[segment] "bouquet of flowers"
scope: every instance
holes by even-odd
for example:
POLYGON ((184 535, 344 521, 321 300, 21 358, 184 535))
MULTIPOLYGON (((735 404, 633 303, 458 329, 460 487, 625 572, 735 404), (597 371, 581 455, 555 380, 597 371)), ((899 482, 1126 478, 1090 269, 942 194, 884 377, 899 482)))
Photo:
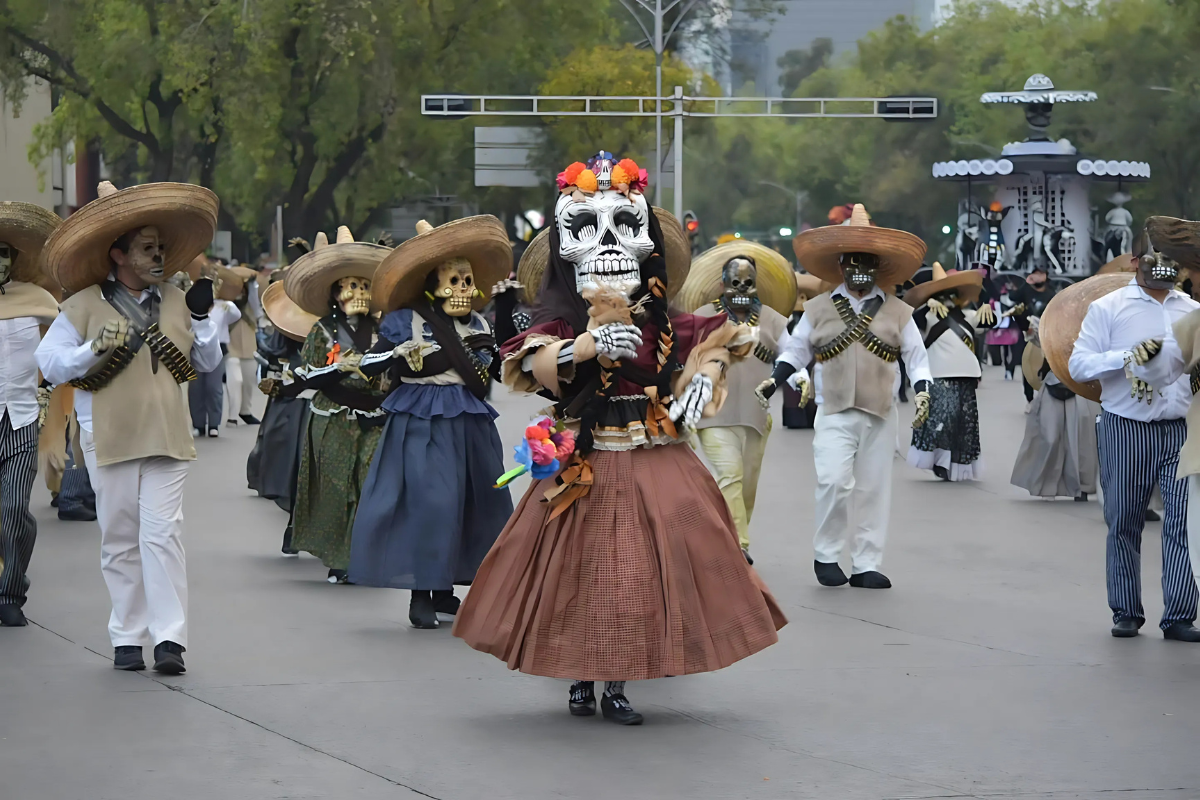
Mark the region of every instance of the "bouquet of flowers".
POLYGON ((539 416, 526 428, 521 443, 513 449, 518 466, 499 477, 495 484, 495 488, 501 488, 528 471, 536 481, 557 474, 563 462, 574 452, 575 444, 573 432, 565 428, 561 422, 556 424, 549 416, 539 416))

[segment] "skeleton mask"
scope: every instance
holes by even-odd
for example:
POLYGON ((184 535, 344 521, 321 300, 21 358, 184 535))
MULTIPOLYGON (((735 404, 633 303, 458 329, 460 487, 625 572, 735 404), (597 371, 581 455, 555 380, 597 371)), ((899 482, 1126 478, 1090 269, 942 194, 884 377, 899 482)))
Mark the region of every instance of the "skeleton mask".
POLYGON ((605 188, 608 184, 605 174, 601 174, 600 188, 590 197, 580 193, 560 196, 556 204, 555 215, 560 243, 560 256, 575 267, 577 291, 596 290, 602 283, 630 296, 641 286, 640 264, 652 254, 654 247, 649 228, 650 208, 641 193, 632 193, 627 196, 618 191, 605 188))
POLYGON ((1138 259, 1138 271, 1144 285, 1148 288, 1158 290, 1168 290, 1174 288, 1179 276, 1179 268, 1178 263, 1161 252, 1152 249, 1138 259))
POLYGON ((724 296, 727 304, 732 308, 742 310, 748 310, 757 304, 757 271, 755 262, 750 257, 735 257, 726 263, 722 272, 722 278, 725 289, 724 296))
POLYGON ((12 266, 17 252, 7 242, 0 242, 0 285, 8 282, 11 277, 12 266))
POLYGON ((839 263, 841 267, 844 280, 848 288, 856 292, 863 293, 868 291, 875 285, 876 275, 879 265, 879 259, 877 255, 869 253, 844 253, 839 256, 839 263))
POLYGON ((353 317, 368 314, 370 310, 371 294, 371 280, 359 277, 347 277, 339 280, 336 285, 337 289, 336 299, 343 313, 348 317, 353 317))
POLYGON ((161 284, 164 279, 165 246, 160 238, 158 229, 154 226, 146 226, 135 232, 129 240, 128 251, 122 252, 117 246, 111 249, 110 256, 118 266, 128 266, 142 282, 148 285, 161 284))
POLYGON ((470 314, 472 301, 477 291, 470 262, 463 258, 453 258, 439 265, 436 270, 437 286, 432 293, 435 299, 442 302, 442 307, 446 314, 457 317, 470 314))

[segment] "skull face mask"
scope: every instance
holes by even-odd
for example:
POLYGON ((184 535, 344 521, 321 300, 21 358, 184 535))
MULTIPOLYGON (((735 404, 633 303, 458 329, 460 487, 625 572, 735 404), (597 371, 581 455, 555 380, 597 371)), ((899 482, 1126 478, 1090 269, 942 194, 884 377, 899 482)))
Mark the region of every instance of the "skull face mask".
POLYGON ((1179 268, 1178 263, 1161 252, 1152 249, 1138 259, 1138 272, 1142 282, 1147 288, 1158 290, 1169 290, 1174 288, 1179 276, 1179 268))
POLYGON ((128 266, 140 281, 148 285, 161 284, 165 277, 164 263, 165 257, 165 246, 161 240, 157 226, 146 226, 135 232, 128 233, 110 250, 110 256, 118 266, 128 266), (123 240, 128 242, 128 247, 123 253, 119 245, 123 240))
POLYGON ((722 271, 722 278, 725 289, 724 295, 726 303, 733 308, 741 310, 748 310, 758 304, 757 289, 757 266, 751 257, 735 257, 726 263, 722 271))
POLYGON ((371 280, 357 277, 347 277, 339 280, 336 285, 336 300, 343 313, 348 317, 353 317, 368 314, 370 310, 371 294, 371 280))
POLYGON ((7 242, 0 242, 0 285, 7 283, 11 279, 12 265, 15 260, 16 252, 7 242))
POLYGON ((839 256, 839 262, 846 285, 850 290, 863 294, 870 290, 875 285, 877 272, 879 267, 879 256, 869 253, 844 253, 839 256))
POLYGON ((463 316, 470 313, 472 302, 477 293, 471 263, 465 258, 453 258, 439 265, 436 270, 437 286, 431 293, 435 301, 442 301, 442 309, 450 316, 463 316))
POLYGON ((560 244, 559 251, 562 258, 575 266, 577 291, 598 289, 602 284, 631 296, 641 285, 640 265, 650 256, 654 248, 649 229, 649 207, 641 193, 624 194, 616 190, 602 188, 589 197, 581 194, 561 195, 556 204, 555 215, 560 244))

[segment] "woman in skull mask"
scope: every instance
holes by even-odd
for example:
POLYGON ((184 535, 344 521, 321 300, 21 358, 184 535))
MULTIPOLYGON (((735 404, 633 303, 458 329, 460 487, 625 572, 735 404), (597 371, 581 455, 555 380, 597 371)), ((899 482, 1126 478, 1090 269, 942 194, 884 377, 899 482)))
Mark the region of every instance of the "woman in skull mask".
POLYGON ((644 198, 645 172, 602 151, 587 164, 575 163, 560 175, 555 222, 527 248, 519 274, 540 273, 532 327, 504 345, 503 380, 516 390, 539 393, 554 400, 553 424, 576 432, 574 452, 560 451, 562 472, 534 481, 482 566, 456 620, 454 634, 525 673, 573 680, 568 707, 576 717, 596 714, 595 680, 607 681, 600 707, 605 718, 624 725, 643 722, 624 695, 624 682, 721 669, 774 643, 786 618, 741 552, 729 510, 713 478, 690 448, 675 446, 703 414, 715 413, 724 399, 724 368, 753 345, 752 333, 721 318, 669 313, 668 293, 682 287, 691 255, 678 220, 661 210, 651 211, 644 198))
POLYGON ((380 406, 386 393, 381 378, 364 376, 358 364, 376 342, 378 326, 370 307, 371 282, 376 268, 390 249, 379 245, 354 242, 347 227, 339 227, 336 244, 329 244, 323 233, 318 234, 314 248, 291 265, 284 279, 284 291, 301 309, 321 318, 308 335, 300 356, 304 364, 293 372, 285 370, 282 391, 292 395, 314 388, 308 437, 301 459, 294 512, 292 546, 320 558, 329 569, 330 583, 346 583, 349 562, 351 534, 360 493, 386 417, 380 406))
POLYGON ((511 246, 502 223, 493 216, 475 216, 434 228, 423 221, 417 225, 418 235, 397 247, 380 265, 373 288, 376 306, 391 310, 382 320, 379 340, 359 365, 367 376, 390 372, 394 389, 383 403, 388 419, 361 496, 352 539, 349 577, 356 584, 411 590, 409 618, 414 628, 439 628, 438 614, 454 615, 459 608, 453 585, 468 585, 511 514, 513 505, 507 488, 496 490, 492 484, 503 469, 503 449, 494 421, 498 413, 485 401, 496 347, 489 325, 478 310, 488 299, 483 289, 504 278, 511 267, 511 246))

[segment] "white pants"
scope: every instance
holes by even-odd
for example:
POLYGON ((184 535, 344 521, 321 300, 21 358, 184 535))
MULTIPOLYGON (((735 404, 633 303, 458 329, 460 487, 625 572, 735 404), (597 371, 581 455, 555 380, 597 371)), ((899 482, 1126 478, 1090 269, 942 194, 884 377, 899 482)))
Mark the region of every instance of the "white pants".
POLYGON ((184 548, 181 539, 183 527, 183 489, 190 462, 163 457, 144 458, 97 467, 92 433, 81 430, 81 442, 92 485, 95 491, 98 520, 101 531, 101 568, 112 602, 109 631, 113 647, 170 641, 187 647, 187 586, 184 548))
POLYGON ((1187 526, 1187 542, 1192 573, 1200 589, 1200 475, 1194 474, 1188 477, 1188 506, 1186 522, 1187 526))
POLYGON ((253 358, 241 359, 230 356, 225 361, 226 378, 227 420, 234 419, 237 414, 250 414, 253 392, 257 385, 256 377, 257 365, 253 358))
POLYGON ((815 431, 813 443, 816 477, 816 531, 814 537, 815 560, 824 563, 838 563, 845 543, 853 530, 852 573, 857 574, 880 569, 886 540, 890 505, 892 467, 898 417, 894 404, 888 417, 884 419, 853 408, 828 416, 819 406, 814 425, 815 431))

